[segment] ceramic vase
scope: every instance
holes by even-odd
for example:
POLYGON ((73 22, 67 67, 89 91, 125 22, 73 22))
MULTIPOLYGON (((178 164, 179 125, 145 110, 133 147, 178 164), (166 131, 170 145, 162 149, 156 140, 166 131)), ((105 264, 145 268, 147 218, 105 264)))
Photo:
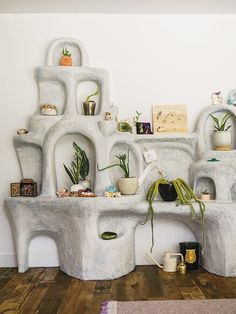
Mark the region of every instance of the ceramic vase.
POLYGON ((213 142, 213 144, 215 148, 215 150, 220 150, 222 151, 227 150, 231 150, 231 144, 232 140, 231 133, 230 131, 215 131, 212 136, 213 142))
POLYGON ((118 181, 118 187, 121 194, 126 195, 131 195, 135 194, 138 188, 138 179, 136 177, 132 177, 130 178, 120 178, 118 181))

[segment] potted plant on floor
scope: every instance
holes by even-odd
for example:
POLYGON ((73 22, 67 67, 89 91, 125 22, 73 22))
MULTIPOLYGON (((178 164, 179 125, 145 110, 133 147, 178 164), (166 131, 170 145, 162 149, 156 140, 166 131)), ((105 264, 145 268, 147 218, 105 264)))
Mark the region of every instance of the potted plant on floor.
POLYGON ((232 143, 231 135, 231 131, 228 130, 232 127, 230 126, 232 125, 226 126, 226 124, 229 118, 233 117, 234 116, 230 113, 226 113, 222 118, 217 118, 217 117, 210 114, 210 116, 213 120, 214 122, 214 130, 212 138, 215 149, 216 150, 224 151, 231 150, 231 141, 232 143))
POLYGON ((164 195, 163 201, 173 201, 178 198, 178 202, 183 205, 188 205, 191 210, 191 216, 193 220, 195 216, 195 211, 193 203, 197 203, 199 206, 201 216, 202 228, 202 236, 203 250, 204 248, 205 238, 204 217, 205 209, 205 205, 202 201, 198 199, 196 195, 188 184, 182 178, 178 178, 174 180, 170 181, 164 178, 162 172, 158 171, 161 177, 152 183, 147 192, 146 199, 149 205, 148 210, 145 221, 140 224, 144 224, 150 219, 152 235, 152 243, 150 251, 151 253, 154 245, 154 235, 153 231, 154 215, 154 210, 153 203, 159 192, 161 197, 164 195), (173 191, 174 188, 175 194, 173 191))
POLYGON ((88 176, 89 170, 89 161, 86 154, 84 150, 82 150, 74 141, 73 143, 73 147, 75 151, 74 154, 74 158, 72 162, 71 163, 71 168, 67 167, 64 163, 64 168, 67 173, 73 184, 70 189, 71 192, 76 192, 81 189, 85 189, 90 188, 90 182, 85 178, 88 176))
POLYGON ((119 160, 119 163, 116 163, 108 166, 101 169, 100 170, 97 164, 97 167, 98 171, 102 171, 110 168, 118 166, 122 169, 124 176, 124 177, 118 179, 118 187, 122 195, 132 195, 136 193, 138 186, 138 181, 137 177, 130 177, 129 158, 129 149, 127 153, 128 154, 122 154, 114 156, 119 160))

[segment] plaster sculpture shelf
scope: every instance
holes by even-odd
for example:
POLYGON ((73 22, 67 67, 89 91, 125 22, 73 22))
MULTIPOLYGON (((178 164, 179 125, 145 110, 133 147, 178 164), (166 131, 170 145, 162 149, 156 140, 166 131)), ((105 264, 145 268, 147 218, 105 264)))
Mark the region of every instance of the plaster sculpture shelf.
MULTIPOLYGON (((147 204, 141 195, 136 195, 112 199, 102 197, 94 198, 75 198, 37 197, 33 199, 25 197, 6 200, 16 239, 19 271, 24 272, 28 267, 28 247, 31 239, 39 234, 51 236, 56 242, 58 247, 60 266, 65 273, 74 277, 86 280, 111 279, 119 277, 128 273, 135 268, 134 247, 135 228, 145 217, 147 210, 147 204), (108 230, 118 233, 118 239, 106 241, 100 238, 101 233, 108 230)), ((235 261, 236 257, 236 251, 232 252, 231 247, 236 245, 236 225, 235 203, 215 202, 209 202, 206 206, 205 226, 207 231, 205 252, 202 265, 209 271, 216 274, 226 276, 236 276, 236 271, 235 261), (223 211, 227 205, 227 215, 223 211)), ((201 240, 201 223, 200 214, 196 206, 196 216, 194 220, 190 220, 190 208, 180 205, 176 208, 176 203, 155 202, 154 206, 159 219, 179 220, 189 225, 200 242, 201 240)))
MULTIPOLYGON (((209 114, 217 110, 226 109, 235 114, 236 108, 211 106, 204 111, 200 117, 196 133, 145 135, 136 135, 128 133, 118 133, 115 121, 104 121, 104 111, 112 112, 115 118, 117 114, 117 107, 110 106, 108 76, 105 70, 88 67, 88 60, 85 48, 78 40, 64 38, 53 42, 49 48, 47 66, 38 68, 36 74, 39 91, 39 103, 57 103, 61 115, 48 117, 39 115, 39 107, 30 119, 28 134, 16 136, 14 142, 22 173, 22 177, 34 179, 38 184, 40 196, 33 198, 22 197, 7 199, 6 203, 16 245, 19 271, 24 272, 28 267, 28 249, 31 239, 39 235, 50 235, 57 243, 61 269, 69 275, 83 279, 113 279, 129 273, 135 267, 134 248, 135 227, 145 218, 148 207, 145 197, 145 190, 157 177, 157 172, 153 171, 146 179, 136 195, 111 199, 102 196, 106 187, 116 183, 119 174, 113 170, 98 172, 95 165, 105 166, 114 161, 115 155, 126 152, 129 148, 131 172, 139 177, 147 165, 143 157, 143 152, 148 148, 156 151, 158 165, 170 179, 181 177, 194 187, 195 191, 199 191, 201 183, 208 184, 214 192, 215 201, 206 203, 206 246, 202 264, 208 271, 225 276, 236 276, 236 202, 236 169, 234 159, 235 151, 225 153, 218 152, 224 159, 214 163, 206 162, 209 150, 206 144, 205 124, 209 114), (100 197, 92 198, 56 198, 57 185, 55 148, 62 138, 69 134, 78 134, 86 139, 95 159, 93 184, 95 193, 100 197), (100 92, 99 106, 94 116, 86 116, 82 114, 82 106, 77 97, 79 83, 89 80, 98 84, 100 92), (63 43, 69 43, 81 58, 81 63, 78 59, 75 67, 59 67, 57 62, 59 53, 63 43), (101 239, 100 234, 105 231, 115 231, 118 235, 117 239, 106 241, 101 239)), ((196 220, 190 221, 190 209, 186 206, 178 206, 174 203, 156 202, 154 206, 160 218, 180 220, 189 225, 196 237, 197 241, 201 243, 201 221, 197 210, 196 220)))

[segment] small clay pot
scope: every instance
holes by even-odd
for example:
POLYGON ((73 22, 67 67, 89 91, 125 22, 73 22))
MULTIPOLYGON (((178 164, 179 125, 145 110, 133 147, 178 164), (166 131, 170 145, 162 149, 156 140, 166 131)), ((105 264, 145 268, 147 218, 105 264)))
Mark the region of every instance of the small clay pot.
POLYGON ((173 183, 164 184, 160 183, 162 184, 159 184, 158 189, 161 197, 163 201, 169 202, 174 201, 177 199, 177 194, 174 186, 173 183))

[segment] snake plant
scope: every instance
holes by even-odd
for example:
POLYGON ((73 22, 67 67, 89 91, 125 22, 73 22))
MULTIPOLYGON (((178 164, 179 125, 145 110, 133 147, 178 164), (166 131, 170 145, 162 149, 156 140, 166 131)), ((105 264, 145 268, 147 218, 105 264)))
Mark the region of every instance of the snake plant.
POLYGON ((85 180, 89 172, 89 161, 85 152, 74 142, 73 143, 73 147, 75 151, 74 154, 74 158, 72 162, 71 163, 71 168, 67 167, 64 163, 64 168, 67 173, 73 184, 78 184, 80 180, 85 180))
POLYGON ((188 205, 191 210, 191 218, 194 219, 195 215, 195 211, 193 203, 198 203, 200 211, 201 216, 202 230, 202 238, 203 248, 204 250, 205 237, 204 218, 205 208, 205 204, 200 200, 196 196, 196 195, 190 187, 182 178, 178 178, 172 181, 171 182, 167 180, 162 176, 158 180, 154 181, 149 188, 146 197, 146 199, 149 205, 148 211, 145 220, 142 224, 145 224, 150 218, 152 237, 152 243, 150 251, 151 253, 154 245, 154 235, 153 228, 154 216, 154 212, 153 203, 158 194, 159 190, 158 191, 159 184, 167 184, 171 183, 174 185, 178 198, 179 203, 183 205, 188 205))
POLYGON ((233 117, 234 116, 230 113, 226 113, 221 119, 216 117, 211 114, 209 114, 210 116, 213 120, 215 124, 214 127, 216 132, 217 131, 227 131, 231 126, 231 125, 227 127, 226 126, 226 122, 227 122, 229 118, 233 117))

